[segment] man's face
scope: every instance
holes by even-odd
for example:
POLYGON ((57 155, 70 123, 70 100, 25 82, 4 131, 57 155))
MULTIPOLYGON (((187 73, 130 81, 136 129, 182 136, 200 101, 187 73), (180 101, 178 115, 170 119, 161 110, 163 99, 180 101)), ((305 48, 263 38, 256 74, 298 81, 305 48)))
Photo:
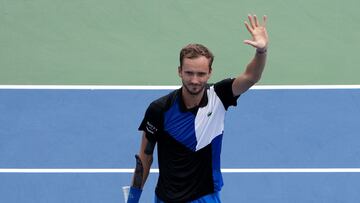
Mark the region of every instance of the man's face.
POLYGON ((178 70, 179 75, 182 80, 183 86, 188 93, 192 95, 197 95, 201 93, 207 83, 207 82, 211 75, 211 71, 209 65, 209 59, 203 56, 200 56, 200 57, 192 59, 186 58, 183 59, 183 63, 181 68, 180 66, 178 70))

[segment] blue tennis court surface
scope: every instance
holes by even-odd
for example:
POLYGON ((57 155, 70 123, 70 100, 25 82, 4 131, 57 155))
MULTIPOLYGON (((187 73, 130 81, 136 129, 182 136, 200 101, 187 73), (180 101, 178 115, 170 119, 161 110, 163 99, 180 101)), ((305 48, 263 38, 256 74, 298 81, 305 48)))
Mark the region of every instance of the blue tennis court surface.
MULTIPOLYGON (((137 129, 147 106, 152 100, 170 91, 168 90, 42 90, 0 89, 0 168, 134 168, 134 155, 139 150, 140 134, 137 129)), ((222 168, 360 168, 360 89, 338 89, 284 90, 251 90, 238 99, 238 106, 229 110, 226 119, 222 155, 222 168)), ((358 202, 360 195, 357 190, 360 186, 360 173, 224 173, 225 185, 221 194, 223 202, 245 202, 249 203, 266 202, 358 202)), ((123 202, 121 187, 130 183, 131 173, 85 173, 56 174, 0 173, 0 202, 123 202)), ((142 202, 152 202, 157 174, 151 174, 142 197, 142 202)), ((158 168, 155 160, 152 168, 158 168)))

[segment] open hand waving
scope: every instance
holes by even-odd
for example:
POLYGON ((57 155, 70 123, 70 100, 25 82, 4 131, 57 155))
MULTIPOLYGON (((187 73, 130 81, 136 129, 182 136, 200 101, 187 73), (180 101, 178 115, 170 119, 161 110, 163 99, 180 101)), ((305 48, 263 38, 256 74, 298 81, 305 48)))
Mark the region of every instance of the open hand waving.
POLYGON ((266 26, 267 16, 263 16, 263 22, 260 24, 258 20, 256 15, 248 15, 249 23, 246 21, 244 22, 246 27, 250 34, 251 34, 252 38, 251 40, 244 40, 244 43, 252 46, 260 50, 266 50, 268 45, 268 35, 266 30, 266 26))

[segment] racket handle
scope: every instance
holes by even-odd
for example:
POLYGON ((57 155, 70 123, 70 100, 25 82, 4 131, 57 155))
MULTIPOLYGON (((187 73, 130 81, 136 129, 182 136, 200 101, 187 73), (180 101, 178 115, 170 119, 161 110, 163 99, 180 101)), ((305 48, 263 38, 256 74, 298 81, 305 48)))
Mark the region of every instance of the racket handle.
POLYGON ((130 186, 124 186, 122 187, 124 198, 124 202, 127 203, 128 198, 130 189, 130 186))

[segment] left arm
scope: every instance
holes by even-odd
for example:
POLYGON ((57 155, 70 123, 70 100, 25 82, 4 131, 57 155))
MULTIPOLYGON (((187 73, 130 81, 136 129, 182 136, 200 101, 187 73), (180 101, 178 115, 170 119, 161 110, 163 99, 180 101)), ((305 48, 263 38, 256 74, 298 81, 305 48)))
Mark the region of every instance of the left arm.
POLYGON ((233 96, 237 96, 243 93, 260 80, 263 71, 266 63, 267 50, 268 44, 268 37, 266 29, 266 22, 267 18, 265 15, 263 18, 263 23, 260 25, 256 16, 248 15, 250 25, 245 21, 245 25, 252 37, 252 40, 244 40, 244 43, 252 46, 256 49, 256 53, 254 57, 247 66, 245 72, 238 76, 233 82, 232 86, 233 96))

